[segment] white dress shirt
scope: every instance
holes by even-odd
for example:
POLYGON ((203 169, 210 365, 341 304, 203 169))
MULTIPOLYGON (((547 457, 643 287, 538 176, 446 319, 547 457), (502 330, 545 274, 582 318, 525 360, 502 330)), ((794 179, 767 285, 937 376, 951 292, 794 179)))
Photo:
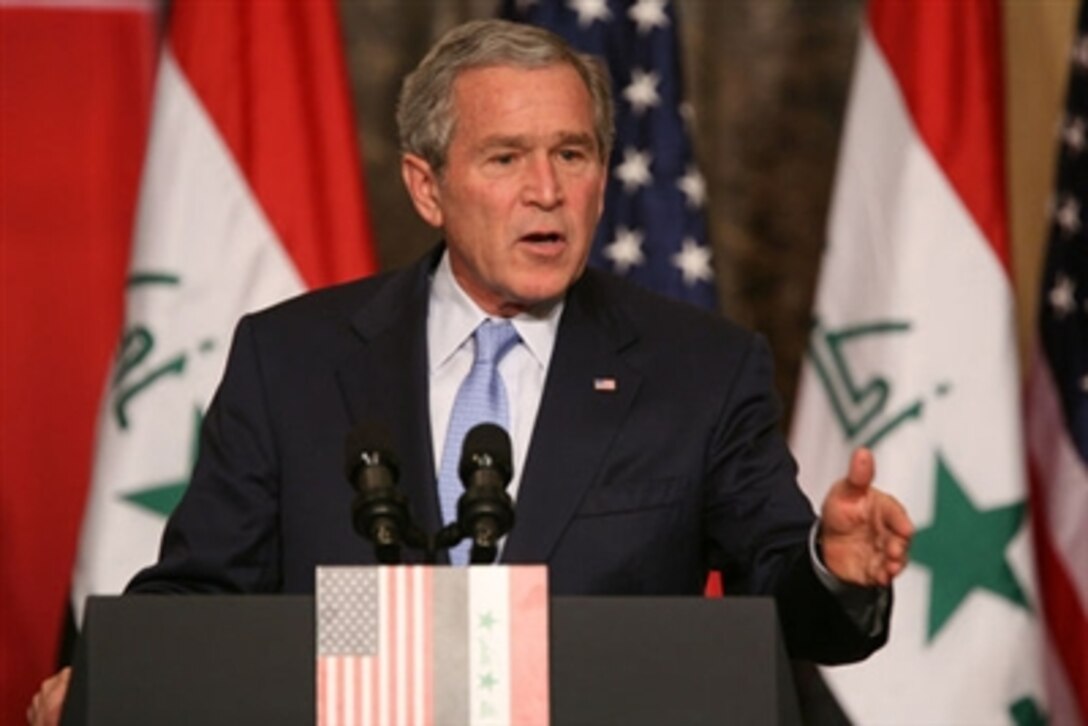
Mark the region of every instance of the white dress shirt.
MULTIPOLYGON (((470 370, 475 356, 473 332, 481 322, 489 317, 458 284, 453 275, 448 253, 444 253, 433 277, 430 291, 427 324, 430 421, 436 477, 440 468, 448 426, 457 391, 470 370)), ((520 314, 510 319, 521 340, 500 360, 498 368, 508 395, 513 464, 514 470, 507 492, 515 498, 541 399, 548 367, 553 350, 563 303, 559 302, 538 315, 520 314)))

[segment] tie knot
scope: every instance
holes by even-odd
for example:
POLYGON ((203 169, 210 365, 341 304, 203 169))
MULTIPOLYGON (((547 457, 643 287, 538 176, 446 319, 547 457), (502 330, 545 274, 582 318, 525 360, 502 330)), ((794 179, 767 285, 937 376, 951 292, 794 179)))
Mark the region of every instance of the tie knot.
POLYGON ((481 323, 474 332, 475 344, 475 362, 496 364, 513 346, 519 339, 518 333, 508 319, 499 321, 488 319, 481 323))

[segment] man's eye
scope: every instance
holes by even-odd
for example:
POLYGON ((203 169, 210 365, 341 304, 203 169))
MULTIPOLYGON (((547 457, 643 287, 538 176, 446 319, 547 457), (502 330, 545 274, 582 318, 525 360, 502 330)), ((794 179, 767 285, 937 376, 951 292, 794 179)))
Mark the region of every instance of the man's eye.
POLYGON ((494 155, 490 158, 491 163, 502 166, 507 166, 513 163, 516 157, 514 153, 506 153, 494 155))
POLYGON ((558 153, 561 159, 569 162, 580 161, 586 158, 585 152, 579 149, 563 149, 558 153))

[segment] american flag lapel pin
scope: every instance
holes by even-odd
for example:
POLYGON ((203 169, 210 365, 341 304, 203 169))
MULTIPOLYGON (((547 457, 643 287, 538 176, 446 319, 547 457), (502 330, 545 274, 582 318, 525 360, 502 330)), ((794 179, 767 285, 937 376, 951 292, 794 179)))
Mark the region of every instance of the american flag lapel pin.
POLYGON ((601 392, 615 392, 617 389, 617 382, 614 377, 606 376, 602 376, 593 378, 593 385, 594 391, 601 392))

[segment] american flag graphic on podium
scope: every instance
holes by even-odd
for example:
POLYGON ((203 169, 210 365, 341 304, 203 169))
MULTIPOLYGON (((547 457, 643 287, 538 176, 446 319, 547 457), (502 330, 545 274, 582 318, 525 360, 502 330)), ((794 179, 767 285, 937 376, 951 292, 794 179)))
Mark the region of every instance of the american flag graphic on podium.
POLYGON ((1088 5, 1082 4, 1071 58, 1066 114, 1060 126, 1060 148, 1050 230, 1039 305, 1039 339, 1029 383, 1027 424, 1038 568, 1047 632, 1046 678, 1052 723, 1088 724, 1088 232, 1084 210, 1088 202, 1088 5))
POLYGON ((549 723, 547 570, 544 566, 474 567, 381 566, 377 567, 318 567, 316 588, 317 664, 317 722, 319 726, 359 726, 461 724, 468 726, 541 725, 549 723))
POLYGON ((687 126, 691 108, 684 104, 676 10, 671 0, 503 0, 503 17, 544 27, 559 35, 580 51, 600 57, 609 68, 616 105, 616 137, 609 168, 610 173, 604 212, 595 237, 590 264, 630 279, 653 291, 710 309, 717 309, 717 291, 705 216, 706 183, 695 162, 687 126))

